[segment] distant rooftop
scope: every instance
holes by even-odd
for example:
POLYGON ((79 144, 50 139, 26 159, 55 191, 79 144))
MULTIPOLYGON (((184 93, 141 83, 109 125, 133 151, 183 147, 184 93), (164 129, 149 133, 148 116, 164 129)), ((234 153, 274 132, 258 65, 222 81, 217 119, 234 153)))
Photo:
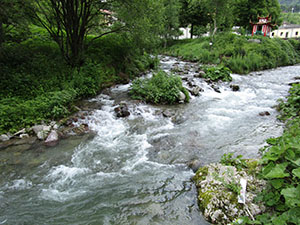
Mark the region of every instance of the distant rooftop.
POLYGON ((284 23, 278 28, 281 29, 289 29, 296 28, 300 28, 300 24, 292 24, 284 23))

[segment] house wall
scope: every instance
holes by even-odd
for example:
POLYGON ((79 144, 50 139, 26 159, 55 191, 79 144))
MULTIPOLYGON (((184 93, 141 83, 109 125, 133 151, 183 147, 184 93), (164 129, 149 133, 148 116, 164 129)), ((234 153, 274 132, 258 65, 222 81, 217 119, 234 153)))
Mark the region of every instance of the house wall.
POLYGON ((277 30, 275 30, 270 33, 270 37, 273 38, 275 37, 280 38, 300 38, 300 24, 299 27, 290 27, 292 28, 284 27, 279 27, 279 29, 277 30))

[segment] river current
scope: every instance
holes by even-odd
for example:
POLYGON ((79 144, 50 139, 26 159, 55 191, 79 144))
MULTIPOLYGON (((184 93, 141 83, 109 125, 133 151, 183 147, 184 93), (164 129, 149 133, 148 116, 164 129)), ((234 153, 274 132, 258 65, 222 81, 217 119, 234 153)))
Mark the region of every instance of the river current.
POLYGON ((161 69, 168 71, 175 68, 183 71, 184 85, 189 86, 188 82, 205 90, 198 97, 192 96, 190 103, 173 106, 156 106, 130 101, 127 94, 130 84, 117 86, 88 101, 100 103, 101 107, 92 111, 83 122, 88 123, 90 128, 95 132, 95 136, 73 137, 62 141, 54 148, 39 147, 22 153, 14 150, 0 150, 0 224, 144 224, 154 224, 203 225, 207 224, 198 209, 196 188, 191 180, 194 174, 186 164, 195 159, 203 165, 219 161, 223 153, 241 154, 248 158, 258 157, 260 148, 264 145, 267 138, 280 136, 284 125, 276 120, 277 113, 275 107, 278 98, 284 98, 288 93, 290 83, 300 76, 300 65, 253 73, 246 76, 233 74, 233 84, 239 85, 240 91, 233 92, 229 83, 216 84, 218 91, 202 79, 193 77, 197 72, 197 65, 181 61, 171 57, 161 57, 161 69), (122 101, 127 102, 131 115, 127 118, 116 118, 113 108, 122 101), (167 110, 173 117, 166 117, 161 113, 167 110), (268 111, 270 115, 262 116, 258 114, 268 111))

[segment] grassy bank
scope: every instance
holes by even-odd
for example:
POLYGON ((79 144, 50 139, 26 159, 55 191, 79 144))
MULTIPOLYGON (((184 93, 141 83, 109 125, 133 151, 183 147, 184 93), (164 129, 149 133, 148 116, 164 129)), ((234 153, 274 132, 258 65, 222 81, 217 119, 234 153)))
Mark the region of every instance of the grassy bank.
POLYGON ((58 119, 68 115, 74 111, 73 102, 79 99, 96 95, 104 88, 112 85, 112 84, 125 82, 151 67, 155 66, 156 61, 146 54, 141 55, 124 36, 115 34, 106 36, 94 42, 86 52, 86 60, 83 66, 79 69, 73 69, 66 64, 56 44, 40 32, 30 38, 20 43, 6 43, 1 47, 0 56, 0 72, 1 76, 0 89, 0 134, 8 132, 14 132, 21 128, 31 126, 42 121, 46 122, 54 119, 58 119))
POLYGON ((252 37, 241 36, 230 33, 216 35, 213 42, 210 37, 204 37, 192 40, 181 40, 175 41, 173 45, 166 49, 165 53, 169 55, 180 57, 186 60, 195 61, 205 64, 222 64, 230 68, 234 73, 245 74, 254 71, 263 70, 283 66, 292 65, 300 62, 300 42, 295 40, 270 39, 270 38, 258 36, 254 37, 256 39, 260 42, 252 41, 252 37))
POLYGON ((282 136, 278 138, 272 138, 268 140, 269 146, 263 149, 262 163, 263 165, 261 174, 263 178, 267 180, 268 184, 267 189, 263 191, 260 197, 264 202, 267 207, 267 213, 257 217, 259 224, 300 224, 300 144, 300 84, 294 84, 290 91, 290 95, 287 100, 280 103, 279 108, 281 115, 281 119, 286 120, 286 127, 282 136))

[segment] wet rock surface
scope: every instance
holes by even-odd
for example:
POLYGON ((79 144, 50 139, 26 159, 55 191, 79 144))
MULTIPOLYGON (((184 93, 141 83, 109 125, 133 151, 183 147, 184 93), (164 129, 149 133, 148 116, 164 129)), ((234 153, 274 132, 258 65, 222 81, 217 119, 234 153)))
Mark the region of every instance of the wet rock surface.
POLYGON ((259 180, 257 176, 259 169, 258 164, 256 160, 248 160, 249 169, 238 170, 232 166, 227 166, 220 164, 213 164, 200 168, 197 172, 194 178, 198 191, 198 198, 199 206, 205 218, 210 222, 214 224, 230 224, 240 217, 245 216, 249 217, 257 215, 265 211, 265 207, 262 202, 257 203, 254 199, 266 186, 265 180, 259 180), (245 205, 237 202, 239 193, 236 193, 235 190, 239 190, 241 177, 247 180, 246 199, 245 205))

